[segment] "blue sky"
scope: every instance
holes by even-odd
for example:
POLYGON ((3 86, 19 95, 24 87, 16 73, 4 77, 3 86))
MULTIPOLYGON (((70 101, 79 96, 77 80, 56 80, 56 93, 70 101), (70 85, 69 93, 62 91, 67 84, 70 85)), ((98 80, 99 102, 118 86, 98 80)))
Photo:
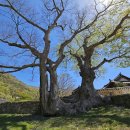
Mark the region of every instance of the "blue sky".
MULTIPOLYGON (((109 64, 105 64, 106 73, 102 76, 97 78, 96 80, 95 78, 94 85, 96 89, 99 89, 103 87, 103 86, 109 82, 109 79, 113 79, 120 73, 121 73, 129 77, 130 77, 130 67, 126 68, 117 68, 116 66, 112 66, 109 64)), ((32 86, 37 86, 38 88, 39 84, 39 74, 37 69, 36 68, 35 75, 35 76, 33 80, 32 81, 31 71, 29 70, 27 70, 12 74, 15 76, 20 80, 25 83, 32 86)), ((75 86, 78 87, 80 85, 81 79, 79 75, 73 71, 68 70, 67 73, 69 73, 71 75, 75 82, 75 86)), ((40 3, 40 1, 38 0, 28 0, 31 2, 29 3, 36 7, 39 7, 40 3)), ((78 0, 81 6, 82 6, 87 2, 89 1, 87 0, 82 0, 82 2, 78 0), (85 3, 83 2, 86 1, 85 3)), ((62 73, 60 72, 65 70, 59 70, 58 73, 62 73)), ((90 2, 89 3, 90 5, 90 2)))
MULTIPOLYGON (((113 65, 113 67, 109 64, 105 64, 105 68, 106 70, 105 74, 102 75, 102 76, 95 79, 94 84, 95 88, 98 89, 102 88, 103 86, 109 82, 109 79, 111 79, 111 80, 115 78, 119 73, 121 73, 126 76, 130 77, 130 67, 126 68, 117 68, 116 66, 114 67, 113 65)), ((12 74, 15 76, 20 80, 29 85, 38 87, 39 85, 39 75, 37 71, 36 71, 34 79, 32 81, 32 76, 30 70, 25 70, 27 71, 23 71, 12 74)), ((73 79, 75 84, 75 87, 78 87, 80 85, 81 81, 81 79, 79 75, 73 71, 69 71, 71 70, 67 71, 67 73, 69 73, 73 79)), ((62 71, 61 69, 60 71, 62 71)))

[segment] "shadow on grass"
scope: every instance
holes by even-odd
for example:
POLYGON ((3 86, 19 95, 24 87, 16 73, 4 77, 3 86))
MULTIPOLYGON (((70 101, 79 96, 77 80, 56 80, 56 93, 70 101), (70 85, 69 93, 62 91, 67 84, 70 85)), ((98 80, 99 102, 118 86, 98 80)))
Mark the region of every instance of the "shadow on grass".
POLYGON ((104 108, 97 108, 87 113, 78 115, 79 116, 70 116, 60 117, 55 119, 55 118, 53 119, 50 125, 51 128, 56 127, 64 127, 70 125, 68 124, 73 124, 75 126, 79 127, 79 126, 83 127, 102 126, 105 124, 108 126, 121 125, 125 125, 129 127, 130 127, 130 115, 126 115, 126 114, 123 116, 121 116, 120 109, 113 109, 109 107, 110 108, 105 107, 107 108, 102 107, 104 108))
POLYGON ((84 114, 82 114, 75 116, 67 116, 49 117, 45 117, 33 115, 0 115, 0 130, 9 130, 8 127, 12 127, 16 128, 12 130, 17 130, 17 128, 20 128, 22 130, 28 130, 27 125, 27 124, 31 124, 36 125, 37 123, 37 128, 35 128, 35 130, 38 128, 45 128, 47 124, 49 128, 58 127, 67 127, 71 124, 76 127, 90 127, 101 126, 104 124, 106 124, 110 126, 115 124, 112 124, 116 122, 115 126, 116 125, 128 125, 126 126, 130 127, 130 117, 128 114, 120 115, 122 111, 123 113, 128 112, 122 109, 120 112, 120 109, 110 108, 112 107, 107 108, 101 107, 103 108, 97 108, 90 111, 84 114))
POLYGON ((117 125, 122 124, 124 124, 128 126, 129 128, 130 126, 130 117, 123 117, 115 115, 92 115, 92 116, 76 117, 65 117, 61 119, 61 118, 54 119, 51 123, 50 126, 51 128, 56 127, 64 127, 70 125, 68 124, 73 124, 73 125, 78 127, 80 126, 87 127, 98 126, 102 126, 104 124, 109 125, 107 126, 113 125, 114 121, 118 122, 116 123, 117 125))
POLYGON ((39 121, 39 122, 44 120, 44 121, 48 119, 46 118, 44 118, 40 116, 32 115, 0 115, 0 130, 9 130, 10 127, 15 129, 12 130, 16 130, 20 128, 22 130, 28 130, 27 125, 28 124, 30 124, 34 122, 35 121, 39 121))

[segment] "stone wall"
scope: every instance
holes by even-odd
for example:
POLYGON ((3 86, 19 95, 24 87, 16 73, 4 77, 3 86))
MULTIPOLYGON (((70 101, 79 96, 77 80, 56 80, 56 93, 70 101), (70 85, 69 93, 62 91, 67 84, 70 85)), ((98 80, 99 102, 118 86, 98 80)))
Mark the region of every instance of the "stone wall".
POLYGON ((125 94, 127 95, 122 95, 112 96, 111 99, 111 104, 113 105, 120 106, 128 108, 130 108, 130 94, 125 94))
POLYGON ((19 102, 9 103, 11 102, 1 103, 0 106, 0 114, 34 114, 38 112, 39 102, 35 102, 29 101, 27 102, 19 102))
POLYGON ((120 95, 126 94, 130 94, 130 87, 120 87, 116 88, 110 88, 97 90, 97 91, 100 95, 107 96, 120 95))

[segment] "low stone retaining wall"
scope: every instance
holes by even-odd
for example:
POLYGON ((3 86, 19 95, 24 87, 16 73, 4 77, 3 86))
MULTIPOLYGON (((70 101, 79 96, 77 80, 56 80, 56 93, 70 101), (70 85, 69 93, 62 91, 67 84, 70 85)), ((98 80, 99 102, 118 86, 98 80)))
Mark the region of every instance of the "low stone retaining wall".
POLYGON ((39 104, 39 102, 36 102, 29 101, 25 102, 17 102, 9 103, 11 102, 1 103, 0 106, 0 114, 34 114, 38 112, 39 104))
POLYGON ((130 94, 130 87, 119 87, 117 88, 110 88, 97 90, 97 91, 100 95, 109 96, 117 95, 130 94))
POLYGON ((130 94, 126 94, 128 95, 124 95, 112 96, 111 99, 111 103, 112 105, 121 106, 128 108, 130 108, 130 94))
MULTIPOLYGON (((28 101, 26 102, 17 102, 9 103, 11 102, 1 103, 0 106, 0 114, 37 114, 39 111, 39 102, 28 101)), ((125 107, 130 108, 130 94, 128 94, 126 95, 109 96, 105 96, 104 98, 105 100, 104 105, 112 105, 121 106, 125 107)))

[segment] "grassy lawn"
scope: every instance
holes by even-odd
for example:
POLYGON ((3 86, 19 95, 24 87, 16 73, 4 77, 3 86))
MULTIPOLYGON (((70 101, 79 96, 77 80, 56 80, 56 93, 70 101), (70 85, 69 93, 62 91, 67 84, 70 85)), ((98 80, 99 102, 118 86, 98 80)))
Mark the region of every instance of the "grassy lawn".
POLYGON ((1 114, 0 117, 0 130, 130 130, 130 109, 120 108, 110 106, 108 107, 102 107, 93 109, 86 113, 75 116, 70 116, 62 117, 64 116, 56 117, 44 117, 28 115, 9 115, 1 114))

